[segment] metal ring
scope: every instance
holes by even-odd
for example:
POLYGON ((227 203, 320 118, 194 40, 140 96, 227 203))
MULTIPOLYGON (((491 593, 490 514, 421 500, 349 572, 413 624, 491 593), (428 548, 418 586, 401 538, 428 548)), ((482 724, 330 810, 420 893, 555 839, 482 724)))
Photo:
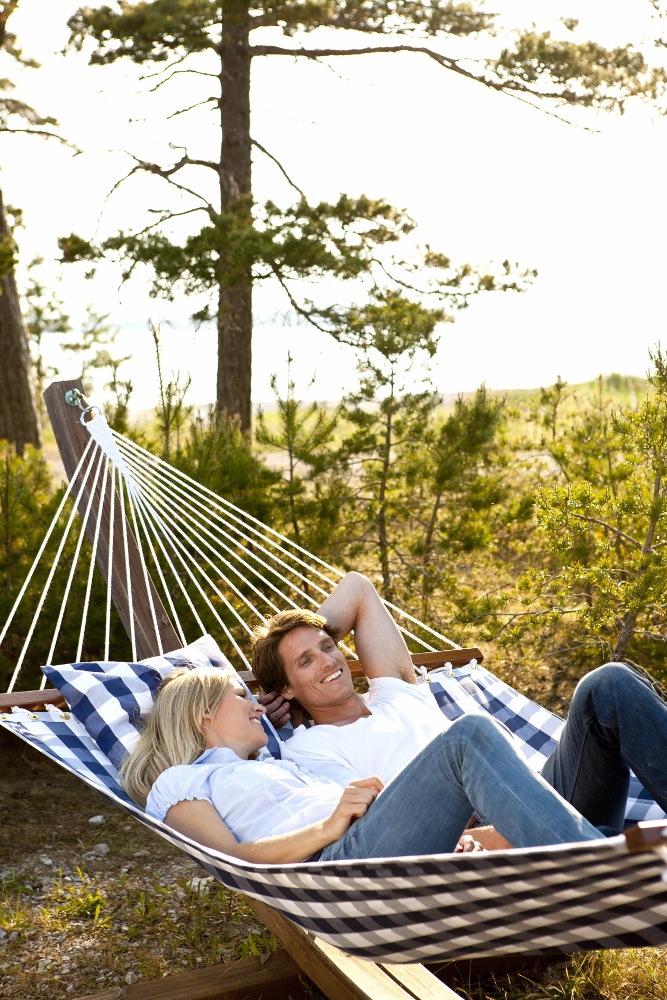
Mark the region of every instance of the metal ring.
POLYGON ((81 425, 85 425, 90 422, 85 420, 86 414, 87 414, 95 410, 99 415, 102 412, 100 407, 95 405, 91 405, 85 408, 81 407, 82 411, 80 418, 81 425))

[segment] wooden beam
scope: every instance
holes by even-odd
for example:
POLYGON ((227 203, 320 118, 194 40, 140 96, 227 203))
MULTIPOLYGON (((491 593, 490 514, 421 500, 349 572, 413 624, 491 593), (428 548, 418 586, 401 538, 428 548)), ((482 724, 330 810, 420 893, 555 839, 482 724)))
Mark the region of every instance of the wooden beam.
MULTIPOLYGON (((52 383, 44 393, 44 398, 66 473, 70 480, 90 439, 89 432, 80 424, 81 410, 68 404, 65 399, 66 391, 77 390, 83 395, 83 384, 79 379, 52 383)), ((126 521, 135 637, 138 659, 159 654, 159 649, 137 544, 129 525, 126 521)), ((112 583, 112 598, 128 636, 130 632, 129 604, 120 501, 114 490, 116 498, 114 520, 112 583)), ((93 504, 94 513, 102 518, 97 551, 97 562, 105 582, 108 577, 111 493, 108 489, 101 504, 101 480, 93 504)), ((157 591, 151 580, 149 584, 164 652, 178 649, 182 644, 163 606, 157 591)), ((79 512, 84 514, 92 489, 92 473, 79 501, 79 512)), ((94 536, 96 518, 90 516, 86 530, 91 543, 94 536)), ((76 495, 78 488, 76 483, 74 489, 76 495)))
POLYGON ((350 956, 310 934, 262 902, 249 898, 249 904, 257 916, 281 941, 285 949, 330 1000, 459 1000, 456 994, 421 965, 416 964, 380 965, 350 956))
POLYGON ((16 706, 31 711, 44 711, 46 703, 61 708, 67 708, 67 704, 60 692, 53 688, 46 688, 38 691, 13 692, 0 694, 0 712, 11 712, 11 707, 16 706))
POLYGON ((393 964, 385 963, 380 966, 387 975, 401 985, 407 994, 416 1000, 460 1000, 460 996, 421 964, 412 963, 402 964, 393 964))
POLYGON ((79 1000, 261 1000, 296 1000, 304 995, 303 987, 299 980, 300 969, 283 949, 279 949, 267 958, 251 957, 223 965, 210 967, 129 986, 112 987, 96 994, 80 997, 79 1000))
MULTIPOLYGON (((479 663, 483 662, 484 656, 480 649, 476 648, 465 648, 410 654, 413 663, 416 667, 425 666, 430 670, 443 666, 447 663, 451 663, 454 668, 466 665, 474 658, 479 663)), ((364 677, 364 672, 362 662, 358 660, 347 660, 353 677, 364 677)))

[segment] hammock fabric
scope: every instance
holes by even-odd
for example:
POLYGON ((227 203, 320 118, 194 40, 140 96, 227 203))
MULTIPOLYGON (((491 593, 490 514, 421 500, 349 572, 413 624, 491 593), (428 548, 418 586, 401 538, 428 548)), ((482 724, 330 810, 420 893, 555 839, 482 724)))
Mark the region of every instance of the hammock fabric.
MULTIPOLYGON (((661 945, 667 943, 667 885, 661 878, 665 863, 656 853, 629 854, 623 836, 589 844, 467 855, 453 855, 277 866, 253 866, 202 847, 142 813, 118 784, 115 769, 70 714, 53 710, 47 713, 19 712, 2 717, 1 724, 63 766, 185 852, 228 887, 260 899, 324 941, 358 957, 382 962, 401 962, 466 959, 502 955, 661 945)), ((538 767, 553 747, 562 722, 481 668, 465 667, 430 682, 444 712, 453 719, 474 705, 488 710, 512 729, 526 757, 538 767)), ((632 800, 631 812, 663 817, 643 791, 632 800)))
MULTIPOLYGON (((200 846, 146 815, 131 802, 118 783, 115 769, 71 714, 54 709, 48 712, 15 711, 0 718, 1 725, 49 756, 186 853, 227 886, 261 900, 324 941, 357 957, 384 962, 405 962, 660 945, 667 943, 667 884, 661 879, 665 863, 659 853, 629 853, 624 836, 592 843, 470 855, 449 855, 274 866, 251 865, 200 846)), ((63 539, 72 527, 76 506, 83 513, 76 557, 86 529, 93 542, 77 657, 83 645, 101 515, 90 521, 96 495, 112 497, 109 549, 114 545, 114 516, 122 521, 130 610, 132 597, 127 519, 139 546, 141 572, 148 588, 149 572, 157 574, 181 638, 186 641, 166 580, 179 589, 202 633, 210 629, 200 616, 212 617, 243 665, 248 663, 229 622, 233 617, 250 631, 239 609, 244 606, 258 616, 296 604, 318 606, 342 574, 134 444, 111 432, 100 416, 87 425, 92 437, 69 486, 76 502, 63 530, 63 539)), ((467 668, 433 671, 429 681, 443 712, 451 719, 480 706, 510 727, 532 767, 539 768, 555 746, 563 723, 472 662, 467 668)), ((409 642, 431 651, 433 637, 455 649, 451 642, 398 609, 388 606, 409 642)), ((635 780, 628 805, 629 821, 664 816, 635 780)), ((62 539, 17 664, 10 691, 26 656, 64 544, 62 539)), ((76 562, 75 557, 47 662, 52 663, 76 562)), ((0 637, 2 643, 18 605, 27 592, 31 570, 0 637)), ((109 658, 109 611, 112 591, 108 586, 105 660, 109 658)), ((67 494, 46 537, 63 521, 67 494)), ((156 608, 152 608, 158 645, 162 653, 156 608)), ((136 660, 134 625, 130 636, 136 660)))

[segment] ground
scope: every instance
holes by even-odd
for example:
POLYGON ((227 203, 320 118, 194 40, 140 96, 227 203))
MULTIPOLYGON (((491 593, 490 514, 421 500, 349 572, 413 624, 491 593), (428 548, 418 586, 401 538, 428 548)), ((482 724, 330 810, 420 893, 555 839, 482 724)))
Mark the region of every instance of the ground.
POLYGON ((226 890, 207 876, 198 865, 26 744, 0 729, 0 997, 15 1000, 74 998, 101 991, 111 985, 138 982, 272 950, 277 942, 257 920, 241 896, 226 890), (102 816, 104 821, 90 823, 92 818, 102 816))

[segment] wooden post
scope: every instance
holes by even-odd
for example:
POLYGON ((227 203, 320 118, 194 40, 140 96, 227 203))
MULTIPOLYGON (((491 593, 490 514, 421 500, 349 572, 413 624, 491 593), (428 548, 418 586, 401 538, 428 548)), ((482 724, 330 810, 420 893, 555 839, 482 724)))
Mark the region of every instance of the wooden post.
MULTIPOLYGON (((65 393, 74 388, 83 394, 83 383, 79 379, 52 383, 44 393, 44 399, 67 475, 70 480, 91 437, 80 421, 81 410, 68 404, 65 399, 65 393)), ((137 543, 128 523, 126 522, 136 649, 139 659, 160 653, 137 543)), ((128 636, 131 635, 127 579, 124 554, 124 545, 120 501, 116 493, 114 520, 112 582, 112 599, 128 636)), ((92 544, 97 516, 102 518, 96 556, 97 562, 104 579, 108 580, 108 566, 110 523, 110 501, 111 491, 107 489, 102 503, 100 484, 93 505, 95 517, 91 516, 86 527, 87 534, 92 544)), ((164 653, 179 648, 182 643, 149 576, 149 585, 164 653)), ((79 500, 79 512, 84 514, 92 489, 92 472, 79 500)), ((78 483, 73 488, 74 496, 78 491, 78 483)))

